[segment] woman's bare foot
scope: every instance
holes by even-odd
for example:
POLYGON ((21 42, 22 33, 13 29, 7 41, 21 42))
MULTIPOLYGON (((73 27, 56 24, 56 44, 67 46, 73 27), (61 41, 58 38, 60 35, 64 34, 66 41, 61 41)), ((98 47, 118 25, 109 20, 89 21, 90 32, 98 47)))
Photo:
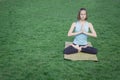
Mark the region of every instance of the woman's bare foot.
POLYGON ((78 46, 80 45, 73 45, 72 43, 72 46, 78 50, 79 53, 81 51, 81 47, 78 46))

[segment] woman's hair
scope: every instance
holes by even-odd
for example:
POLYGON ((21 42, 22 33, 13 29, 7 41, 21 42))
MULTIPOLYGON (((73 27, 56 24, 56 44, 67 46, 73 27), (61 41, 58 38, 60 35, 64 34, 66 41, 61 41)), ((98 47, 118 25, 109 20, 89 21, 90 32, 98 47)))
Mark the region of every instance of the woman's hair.
POLYGON ((86 8, 80 8, 80 9, 77 16, 77 20, 80 20, 81 19, 80 16, 81 11, 84 10, 86 11, 86 16, 85 20, 89 19, 88 18, 87 16, 87 12, 86 8))

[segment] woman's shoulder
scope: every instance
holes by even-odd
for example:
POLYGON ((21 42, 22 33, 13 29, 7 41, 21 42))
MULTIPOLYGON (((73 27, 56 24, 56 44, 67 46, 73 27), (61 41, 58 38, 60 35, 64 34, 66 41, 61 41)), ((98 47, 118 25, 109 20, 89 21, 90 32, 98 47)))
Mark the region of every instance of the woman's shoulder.
POLYGON ((74 26, 75 27, 77 23, 78 22, 72 22, 72 26, 74 26))
POLYGON ((92 25, 92 23, 87 21, 89 27, 93 26, 92 25))
POLYGON ((75 27, 76 25, 77 24, 79 23, 79 21, 75 21, 72 23, 75 27))
POLYGON ((88 21, 86 21, 90 26, 92 23, 88 21))

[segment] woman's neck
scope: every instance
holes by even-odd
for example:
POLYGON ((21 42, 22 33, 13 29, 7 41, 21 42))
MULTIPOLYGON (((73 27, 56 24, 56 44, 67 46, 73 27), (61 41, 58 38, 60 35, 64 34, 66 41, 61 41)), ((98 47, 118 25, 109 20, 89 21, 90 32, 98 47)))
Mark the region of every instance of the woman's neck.
POLYGON ((81 22, 86 22, 86 20, 78 20, 81 22))
POLYGON ((84 24, 86 21, 87 20, 79 20, 80 23, 84 24))

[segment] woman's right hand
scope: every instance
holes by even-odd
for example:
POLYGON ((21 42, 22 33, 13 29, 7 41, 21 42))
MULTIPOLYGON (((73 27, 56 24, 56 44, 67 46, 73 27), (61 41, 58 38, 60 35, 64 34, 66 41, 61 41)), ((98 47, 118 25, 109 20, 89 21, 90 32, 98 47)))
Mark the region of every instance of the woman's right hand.
POLYGON ((85 27, 81 26, 81 31, 79 32, 84 33, 84 28, 85 27))

